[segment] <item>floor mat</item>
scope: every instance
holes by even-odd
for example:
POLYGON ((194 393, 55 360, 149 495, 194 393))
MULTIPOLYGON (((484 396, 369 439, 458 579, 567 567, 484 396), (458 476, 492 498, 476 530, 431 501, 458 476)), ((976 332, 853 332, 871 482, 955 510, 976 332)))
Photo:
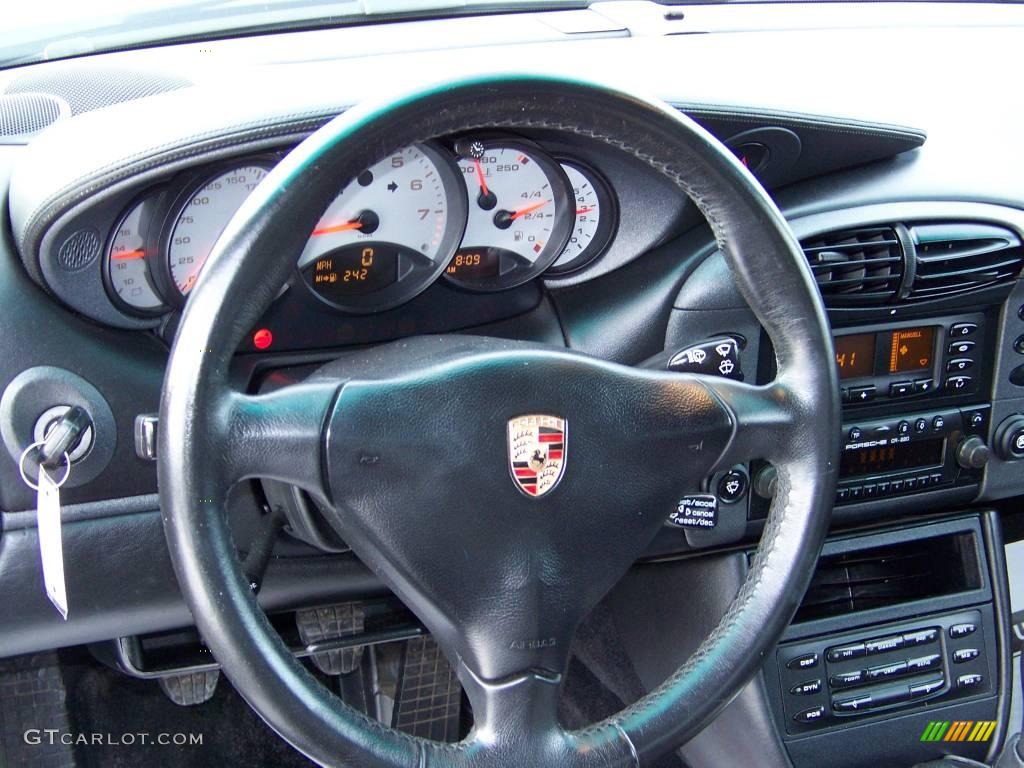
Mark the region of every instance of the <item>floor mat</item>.
POLYGON ((56 654, 45 653, 0 660, 0 765, 4 768, 71 768, 75 765, 73 750, 59 739, 52 738, 47 729, 65 733, 70 729, 65 702, 65 692, 56 654))
POLYGON ((250 708, 223 676, 213 697, 204 704, 182 708, 166 698, 155 681, 143 681, 127 677, 99 665, 87 655, 71 651, 62 655, 68 709, 74 734, 102 734, 104 743, 75 747, 80 768, 124 768, 153 767, 196 768, 273 765, 277 768, 307 768, 314 765, 274 733, 250 708), (201 744, 141 744, 139 734, 148 734, 147 741, 154 742, 163 734, 201 737, 201 744))

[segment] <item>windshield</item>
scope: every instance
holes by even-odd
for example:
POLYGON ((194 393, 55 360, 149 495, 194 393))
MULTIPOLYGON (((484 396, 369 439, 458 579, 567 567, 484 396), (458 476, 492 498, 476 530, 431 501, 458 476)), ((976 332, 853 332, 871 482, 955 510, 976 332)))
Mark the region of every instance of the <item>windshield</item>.
POLYGON ((194 41, 232 34, 304 29, 397 19, 550 8, 587 7, 587 0, 377 0, 100 0, 54 0, 39 2, 26 1, 6 3, 3 12, 3 36, 0 43, 0 67, 63 58, 97 52, 132 48, 160 42, 194 41))

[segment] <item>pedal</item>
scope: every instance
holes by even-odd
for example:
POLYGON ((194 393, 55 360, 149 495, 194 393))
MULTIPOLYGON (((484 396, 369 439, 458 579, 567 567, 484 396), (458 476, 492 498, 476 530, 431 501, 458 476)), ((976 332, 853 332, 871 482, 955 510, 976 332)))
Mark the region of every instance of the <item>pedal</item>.
MULTIPOLYGON (((320 608, 296 611, 296 622, 301 640, 307 646, 352 635, 361 634, 364 630, 364 612, 361 606, 355 603, 346 603, 320 608)), ((348 674, 358 668, 362 659, 364 646, 356 647, 313 654, 310 658, 316 667, 322 672, 329 675, 348 674)))
POLYGON ((60 737, 51 739, 39 729, 54 729, 61 734, 72 733, 66 706, 66 693, 56 653, 48 653, 17 657, 0 661, 0 766, 7 768, 27 768, 31 766, 46 766, 50 768, 73 768, 76 764, 72 745, 61 743, 60 737))
POLYGON ((406 642, 399 672, 392 721, 393 727, 408 734, 438 741, 456 741, 459 737, 461 698, 461 685, 446 658, 432 637, 424 636, 406 642))
POLYGON ((217 670, 181 674, 159 678, 159 685, 164 694, 174 703, 180 706, 193 706, 205 703, 211 699, 215 692, 221 673, 217 670))

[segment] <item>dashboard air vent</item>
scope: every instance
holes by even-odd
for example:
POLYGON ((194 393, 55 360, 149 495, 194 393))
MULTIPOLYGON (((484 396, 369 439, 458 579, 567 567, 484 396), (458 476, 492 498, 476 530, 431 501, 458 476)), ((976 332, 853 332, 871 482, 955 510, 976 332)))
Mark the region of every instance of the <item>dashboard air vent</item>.
POLYGON ((894 230, 888 227, 875 227, 822 234, 801 243, 827 307, 869 306, 886 303, 898 295, 904 272, 904 257, 902 245, 894 230))
POLYGON ((916 251, 916 272, 907 298, 911 301, 919 301, 966 293, 1013 281, 1019 276, 1024 258, 1024 251, 1020 238, 1009 230, 993 225, 960 223, 919 225, 911 227, 910 232, 916 251))

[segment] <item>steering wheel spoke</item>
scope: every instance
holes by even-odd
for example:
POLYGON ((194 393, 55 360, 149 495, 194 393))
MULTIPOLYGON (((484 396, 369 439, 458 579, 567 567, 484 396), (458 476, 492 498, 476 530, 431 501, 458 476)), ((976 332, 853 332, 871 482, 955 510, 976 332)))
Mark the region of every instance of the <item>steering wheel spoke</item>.
POLYGON ((775 463, 787 458, 797 423, 793 394, 783 383, 776 381, 766 385, 754 385, 727 379, 705 376, 699 379, 714 393, 732 417, 734 426, 732 438, 718 460, 716 469, 727 468, 738 463, 744 463, 754 459, 762 459, 775 463))
POLYGON ((321 498, 328 498, 323 476, 323 462, 324 424, 338 388, 334 382, 319 382, 295 384, 266 394, 250 395, 231 392, 225 397, 222 444, 223 464, 227 482, 232 483, 256 477, 276 480, 300 487, 321 498))

